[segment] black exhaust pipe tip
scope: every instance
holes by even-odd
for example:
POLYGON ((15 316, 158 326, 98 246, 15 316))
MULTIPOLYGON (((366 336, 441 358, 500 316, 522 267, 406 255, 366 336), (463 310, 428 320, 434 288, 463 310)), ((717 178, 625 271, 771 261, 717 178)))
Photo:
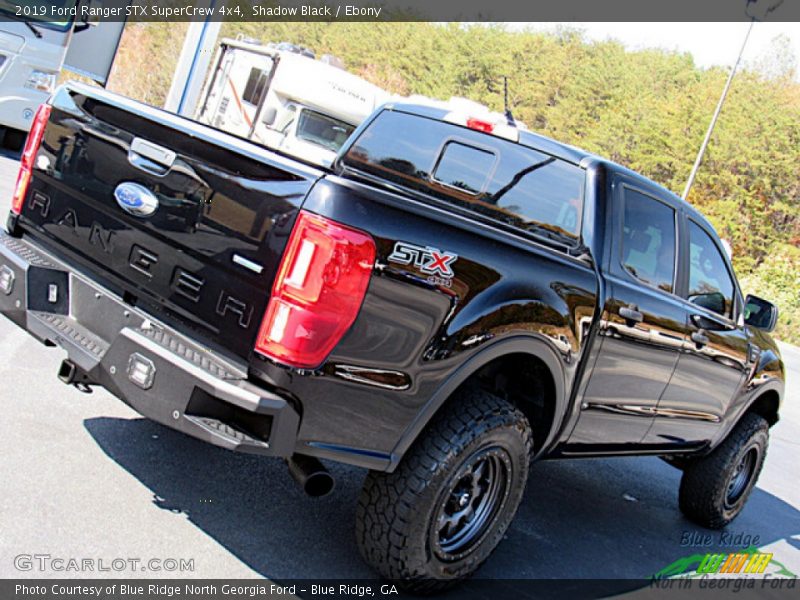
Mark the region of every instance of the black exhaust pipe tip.
POLYGON ((304 492, 311 497, 318 498, 326 496, 333 491, 335 484, 333 477, 326 471, 314 473, 307 478, 304 486, 303 487, 304 492))
POLYGON ((335 486, 335 480, 323 465, 315 458, 303 455, 294 455, 286 461, 290 473, 295 480, 301 487, 308 496, 317 498, 325 496, 332 492, 335 486))

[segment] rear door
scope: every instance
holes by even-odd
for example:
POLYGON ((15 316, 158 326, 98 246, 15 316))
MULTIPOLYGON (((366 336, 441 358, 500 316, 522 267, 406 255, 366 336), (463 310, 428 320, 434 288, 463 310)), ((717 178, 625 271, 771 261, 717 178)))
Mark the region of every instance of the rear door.
POLYGON ((180 321, 214 346, 243 357, 249 356, 286 241, 299 206, 320 173, 249 144, 170 114, 96 89, 79 87, 62 90, 57 94, 34 172, 29 199, 22 212, 22 225, 29 233, 60 249, 74 262, 120 294, 131 304, 142 305, 161 318, 180 321))
POLYGON ((610 259, 606 267, 607 301, 603 311, 600 331, 601 347, 581 404, 582 412, 568 443, 578 452, 582 445, 586 451, 610 450, 641 442, 652 425, 655 410, 675 368, 685 337, 685 313, 682 299, 676 295, 679 210, 670 200, 661 196, 659 192, 638 182, 619 178, 614 185, 611 214, 612 240, 610 259))

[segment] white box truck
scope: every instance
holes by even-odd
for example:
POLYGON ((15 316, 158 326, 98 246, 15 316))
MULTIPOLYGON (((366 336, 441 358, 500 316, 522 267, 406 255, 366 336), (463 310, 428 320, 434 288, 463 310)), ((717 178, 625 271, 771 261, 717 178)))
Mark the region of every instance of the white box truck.
POLYGON ((319 61, 310 50, 286 43, 262 45, 253 41, 226 38, 221 40, 214 67, 202 94, 196 117, 199 121, 224 131, 244 137, 315 164, 328 166, 351 133, 377 107, 389 100, 390 96, 386 91, 345 70, 341 62, 333 57, 325 56, 319 61))

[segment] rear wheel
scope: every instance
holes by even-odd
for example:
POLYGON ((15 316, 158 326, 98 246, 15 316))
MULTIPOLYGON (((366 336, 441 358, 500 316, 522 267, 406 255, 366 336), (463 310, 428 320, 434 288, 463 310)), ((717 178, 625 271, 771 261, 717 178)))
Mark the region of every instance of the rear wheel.
POLYGON ((723 443, 706 457, 695 459, 685 467, 679 491, 679 504, 682 511, 688 518, 708 528, 719 529, 731 522, 742 510, 761 472, 768 446, 769 427, 765 419, 755 414, 749 414, 744 416, 723 443))
POLYGON ((482 390, 471 390, 458 396, 429 426, 428 430, 409 451, 394 473, 371 472, 366 479, 357 510, 357 540, 360 551, 366 562, 385 578, 401 581, 407 591, 430 592, 442 589, 472 574, 489 556, 499 543, 515 514, 525 488, 532 444, 531 430, 526 418, 510 403, 482 390))

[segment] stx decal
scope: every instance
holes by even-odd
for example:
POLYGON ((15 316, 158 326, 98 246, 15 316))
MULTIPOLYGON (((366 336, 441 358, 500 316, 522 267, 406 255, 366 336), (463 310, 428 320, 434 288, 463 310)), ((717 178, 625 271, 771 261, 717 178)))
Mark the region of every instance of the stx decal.
POLYGON ((457 254, 445 252, 429 246, 423 247, 398 240, 395 244, 392 254, 388 257, 389 261, 401 264, 415 266, 423 273, 430 276, 428 281, 449 286, 451 280, 454 275, 452 265, 458 258, 457 254))

